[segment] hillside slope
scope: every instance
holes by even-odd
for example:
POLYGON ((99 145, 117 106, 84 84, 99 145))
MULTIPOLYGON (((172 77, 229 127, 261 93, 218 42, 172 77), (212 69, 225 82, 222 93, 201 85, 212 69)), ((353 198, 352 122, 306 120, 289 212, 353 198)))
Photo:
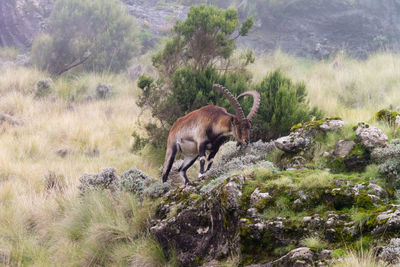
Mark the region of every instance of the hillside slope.
MULTIPOLYGON (((234 6, 238 9, 242 18, 249 16, 255 16, 255 26, 248 38, 242 38, 240 46, 255 49, 260 52, 266 52, 273 51, 279 48, 286 52, 299 56, 318 58, 325 58, 339 51, 343 50, 352 56, 364 58, 370 53, 380 49, 397 51, 400 37, 400 0, 394 0, 383 1, 375 0, 362 1, 326 0, 315 1, 305 0, 262 1, 215 1, 207 1, 223 8, 234 6)), ((2 0, 0 4, 0 46, 14 46, 24 50, 30 47, 33 37, 38 33, 46 30, 47 20, 54 0, 2 0)), ((167 33, 177 19, 184 19, 191 4, 199 4, 205 1, 171 1, 163 2, 152 0, 148 1, 138 0, 121 0, 126 5, 128 12, 137 18, 144 30, 150 34, 145 46, 149 48, 154 46, 159 37, 167 33)))

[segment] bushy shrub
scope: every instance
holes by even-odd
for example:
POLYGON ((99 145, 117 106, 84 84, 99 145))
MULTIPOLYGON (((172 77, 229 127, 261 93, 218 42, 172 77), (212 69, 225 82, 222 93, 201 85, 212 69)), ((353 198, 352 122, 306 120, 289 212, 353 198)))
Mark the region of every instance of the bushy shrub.
POLYGON ((120 71, 127 67, 128 62, 139 47, 139 29, 134 17, 130 16, 123 5, 118 0, 95 0, 91 1, 71 0, 57 0, 54 5, 50 18, 49 25, 49 34, 41 36, 35 39, 32 49, 32 60, 35 65, 54 74, 60 74, 73 68, 82 65, 85 70, 92 71, 120 71))
POLYGON ((79 179, 80 183, 78 187, 81 192, 82 193, 86 193, 87 191, 94 190, 98 190, 109 189, 113 191, 117 190, 119 184, 118 177, 116 174, 116 169, 114 168, 106 168, 99 174, 92 175, 90 174, 85 174, 79 179))
POLYGON ((53 89, 54 91, 54 86, 53 82, 51 78, 45 78, 47 79, 40 80, 36 83, 35 98, 41 98, 47 96, 52 93, 53 89))
POLYGON ((121 189, 134 193, 138 194, 142 194, 146 186, 146 182, 148 182, 148 176, 143 172, 133 167, 127 171, 122 174, 121 173, 120 181, 120 185, 121 189))
MULTIPOLYGON (((253 125, 252 138, 255 140, 261 139, 266 140, 274 139, 280 136, 289 134, 292 125, 302 122, 310 121, 314 119, 318 120, 323 118, 322 112, 315 107, 310 108, 307 98, 307 91, 304 83, 294 83, 280 71, 276 70, 265 77, 255 88, 261 95, 261 101, 260 108, 253 120, 252 125, 253 125)), ((243 105, 246 111, 250 109, 252 104, 251 99, 248 99, 243 105)))
POLYGON ((378 168, 379 173, 383 176, 390 185, 397 188, 400 186, 400 139, 392 141, 388 147, 382 148, 375 148, 371 154, 372 159, 377 163, 379 163, 378 168))
POLYGON ((375 114, 374 119, 378 121, 382 121, 386 123, 391 126, 395 126, 397 121, 397 123, 400 122, 400 113, 386 109, 382 109, 375 114))
POLYGON ((162 197, 171 189, 171 185, 168 183, 157 182, 153 182, 153 183, 146 187, 143 191, 143 195, 152 198, 158 198, 162 197))

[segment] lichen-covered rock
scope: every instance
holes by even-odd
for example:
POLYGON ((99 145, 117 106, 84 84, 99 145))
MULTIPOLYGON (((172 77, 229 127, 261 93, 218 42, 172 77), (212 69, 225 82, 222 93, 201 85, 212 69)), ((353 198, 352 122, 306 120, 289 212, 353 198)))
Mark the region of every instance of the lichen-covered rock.
POLYGON ((259 188, 256 188, 252 194, 251 193, 250 200, 250 206, 255 207, 261 201, 265 199, 270 199, 272 198, 268 192, 262 193, 259 190, 259 188))
POLYGON ((394 238, 390 240, 390 244, 386 246, 382 246, 376 247, 373 250, 376 255, 378 259, 382 260, 387 263, 395 265, 400 263, 400 238, 394 238))
POLYGON ((239 215, 235 213, 231 213, 227 210, 237 207, 235 202, 229 202, 229 195, 219 196, 223 192, 228 192, 233 197, 240 197, 240 195, 235 195, 240 185, 234 185, 235 181, 231 180, 227 184, 217 188, 211 192, 209 196, 200 196, 197 188, 192 187, 187 190, 180 188, 168 194, 160 205, 159 210, 168 205, 168 209, 162 213, 162 217, 151 229, 151 231, 159 242, 163 249, 167 250, 172 248, 176 251, 177 259, 182 266, 198 265, 202 262, 225 257, 238 245, 235 241, 236 229, 239 222, 239 215), (174 210, 175 214, 169 213, 174 210))
POLYGON ((285 136, 277 139, 276 141, 275 139, 275 146, 279 149, 285 152, 294 153, 295 153, 306 150, 311 147, 312 141, 312 137, 301 133, 302 132, 291 132, 289 136, 285 136))
POLYGON ((316 255, 315 254, 310 248, 306 247, 301 247, 291 250, 289 253, 282 257, 272 262, 271 262, 269 266, 276 266, 289 267, 293 266, 302 267, 314 266, 314 260, 316 259, 316 255))
POLYGON ((275 146, 279 149, 285 152, 293 153, 297 153, 301 151, 305 151, 311 147, 314 136, 320 133, 329 131, 340 130, 344 126, 344 122, 341 120, 334 120, 328 119, 324 121, 312 121, 302 124, 302 123, 292 126, 291 133, 287 136, 282 137, 275 140, 275 146))
POLYGON ((322 125, 320 125, 320 129, 324 130, 325 131, 334 131, 339 130, 343 128, 345 123, 344 122, 343 120, 337 119, 328 119, 324 121, 322 125))
POLYGON ((342 158, 346 158, 354 148, 356 144, 355 143, 354 141, 348 140, 341 140, 336 143, 334 154, 339 157, 342 158))
POLYGON ((400 229, 400 209, 396 208, 397 209, 394 209, 383 212, 376 216, 377 226, 372 230, 371 234, 373 235, 377 235, 385 232, 390 233, 390 232, 397 233, 400 229))
POLYGON ((302 221, 307 229, 314 230, 319 230, 323 228, 324 226, 324 219, 322 218, 317 214, 316 214, 312 216, 307 216, 302 219, 302 221))
POLYGON ((382 187, 378 185, 373 183, 369 183, 367 187, 370 190, 377 196, 382 198, 386 198, 388 197, 388 193, 387 190, 383 189, 382 187))
POLYGON ((386 134, 380 129, 374 126, 371 126, 367 124, 360 123, 357 128, 356 131, 356 137, 359 142, 366 148, 368 149, 372 149, 378 147, 386 147, 388 144, 388 138, 386 134))

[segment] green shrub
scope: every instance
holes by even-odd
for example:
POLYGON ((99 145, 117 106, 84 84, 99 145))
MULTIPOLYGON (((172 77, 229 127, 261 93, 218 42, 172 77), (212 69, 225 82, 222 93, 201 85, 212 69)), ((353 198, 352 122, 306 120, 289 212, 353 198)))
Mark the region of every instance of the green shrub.
POLYGON ((35 39, 32 49, 32 60, 35 65, 54 74, 60 74, 73 68, 82 65, 85 70, 92 71, 119 71, 125 68, 135 52, 139 47, 139 30, 135 19, 127 13, 123 5, 116 0, 97 0, 91 1, 69 0, 57 0, 52 10, 49 25, 50 30, 48 35, 42 35, 35 39))
MULTIPOLYGON (((289 134, 291 126, 303 122, 310 121, 314 119, 318 120, 323 118, 322 112, 316 108, 310 108, 307 99, 307 91, 304 83, 294 83, 280 71, 276 70, 265 77, 255 88, 261 95, 261 101, 260 108, 252 122, 253 127, 252 138, 256 140, 260 139, 267 140, 276 138, 280 136, 289 134)), ((247 111, 251 108, 252 102, 248 99, 243 105, 247 111)))
POLYGON ((400 112, 399 114, 398 112, 385 109, 382 109, 375 114, 374 119, 378 121, 382 121, 385 122, 391 126, 395 126, 396 120, 397 117, 400 116, 400 112))
POLYGON ((400 185, 400 146, 399 139, 394 139, 387 147, 383 148, 378 148, 373 151, 371 155, 372 159, 378 164, 378 171, 388 184, 388 185, 397 189, 400 185))
POLYGON ((148 180, 148 176, 143 172, 142 171, 135 168, 132 168, 127 171, 122 174, 121 173, 120 182, 120 187, 123 189, 133 193, 142 194, 146 186, 146 180, 148 180))

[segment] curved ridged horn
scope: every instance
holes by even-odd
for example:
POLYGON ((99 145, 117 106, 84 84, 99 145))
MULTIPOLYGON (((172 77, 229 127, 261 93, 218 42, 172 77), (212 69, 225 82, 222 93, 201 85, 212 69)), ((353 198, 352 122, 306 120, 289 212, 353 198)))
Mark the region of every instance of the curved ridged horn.
POLYGON ((255 115, 259 108, 260 104, 260 96, 259 92, 258 92, 254 90, 250 90, 245 92, 244 92, 237 97, 237 101, 240 97, 247 95, 251 95, 253 98, 253 105, 247 117, 247 118, 250 122, 255 115))
POLYGON ((221 85, 217 84, 214 84, 213 87, 214 90, 217 89, 228 98, 228 99, 232 105, 238 118, 240 121, 245 119, 245 116, 243 110, 240 105, 236 98, 231 94, 229 90, 221 85))

